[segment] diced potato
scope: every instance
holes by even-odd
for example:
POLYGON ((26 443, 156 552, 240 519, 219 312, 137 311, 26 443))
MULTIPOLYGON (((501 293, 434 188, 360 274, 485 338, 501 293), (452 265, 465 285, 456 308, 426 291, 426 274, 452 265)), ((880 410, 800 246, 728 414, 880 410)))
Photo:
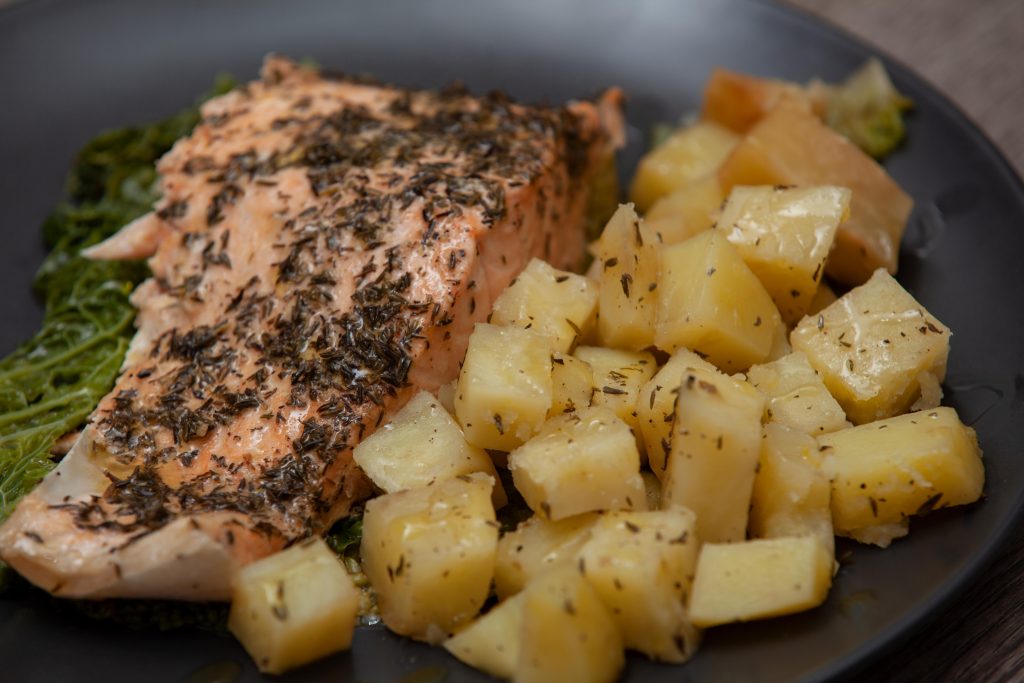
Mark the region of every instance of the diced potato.
POLYGON ((820 376, 810 364, 803 352, 794 352, 768 363, 752 366, 747 373, 747 378, 767 399, 765 419, 816 436, 850 426, 841 406, 829 392, 820 376))
POLYGON ((576 349, 576 357, 591 365, 593 373, 593 391, 592 404, 596 406, 604 406, 610 409, 633 429, 638 432, 639 424, 636 408, 641 389, 657 370, 657 364, 653 355, 647 352, 633 352, 599 347, 582 346, 576 349))
POLYGON ((789 339, 789 330, 785 324, 781 324, 776 328, 776 332, 773 336, 772 344, 765 362, 775 361, 793 352, 789 339))
POLYGON ((751 129, 721 166, 718 175, 724 189, 730 190, 737 185, 815 185, 826 184, 849 188, 852 192, 849 218, 840 226, 835 239, 835 247, 828 260, 825 272, 841 282, 853 285, 864 283, 878 266, 895 273, 900 241, 913 204, 912 200, 873 159, 843 137, 829 128, 805 108, 786 100, 775 107, 751 129))
POLYGON ((644 217, 644 225, 657 239, 657 243, 667 245, 679 243, 713 226, 722 206, 725 196, 716 175, 712 174, 697 180, 655 202, 646 213, 644 217))
POLYGON ((653 236, 646 237, 632 205, 621 205, 605 228, 600 240, 594 246, 597 258, 602 264, 598 277, 599 285, 597 330, 599 339, 604 345, 636 350, 650 346, 653 341, 654 320, 657 308, 658 248, 653 236))
POLYGON ((761 446, 761 420, 765 400, 753 387, 744 381, 700 368, 687 370, 679 389, 667 468, 663 479, 662 502, 664 508, 680 505, 696 512, 698 535, 702 542, 720 542, 739 541, 745 539, 752 488, 761 446))
POLYGON ((691 511, 680 508, 667 510, 636 512, 614 512, 605 514, 593 528, 591 536, 579 553, 579 570, 592 585, 617 622, 627 648, 641 651, 653 659, 674 662, 686 661, 694 652, 700 635, 691 624, 685 606, 696 565, 699 545, 696 532, 696 517, 691 511))
POLYGON ((625 509, 642 509, 645 503, 645 490, 639 473, 640 461, 635 439, 627 424, 606 407, 592 407, 551 419, 536 436, 510 454, 508 464, 517 488, 531 509, 541 517, 556 520, 591 511, 625 509))
POLYGON ((669 360, 641 390, 636 406, 640 431, 644 441, 650 468, 659 479, 664 476, 669 450, 678 389, 688 371, 698 368, 711 372, 718 371, 713 365, 687 349, 681 348, 675 352, 669 360))
POLYGON ((837 228, 849 213, 850 191, 844 188, 828 186, 795 188, 736 186, 730 194, 717 224, 770 294, 785 322, 793 325, 804 316, 816 292, 837 228))
POLYGON ((523 596, 517 595, 499 604, 444 642, 445 649, 464 663, 498 678, 510 679, 514 676, 518 660, 520 633, 522 628, 523 596))
POLYGON ((812 366, 820 373, 825 384, 854 424, 861 424, 902 413, 920 396, 923 384, 944 379, 949 347, 950 331, 927 311, 889 275, 880 269, 867 283, 850 291, 813 318, 805 318, 791 333, 793 348, 803 352, 812 366))
POLYGON ((355 461, 377 487, 388 493, 425 486, 435 481, 475 472, 486 472, 494 478, 495 507, 502 507, 507 501, 491 460, 485 450, 467 444, 457 424, 438 401, 428 392, 423 391, 416 395, 396 414, 391 422, 383 426, 356 446, 353 452, 355 461))
POLYGON ((518 683, 613 683, 624 665, 624 651, 622 637, 615 622, 595 591, 574 567, 562 567, 551 571, 534 580, 523 593, 522 619, 519 642, 519 656, 514 679, 518 683))
POLYGON ((339 560, 322 539, 317 538, 296 545, 248 565, 240 570, 235 578, 228 626, 254 660, 262 672, 276 674, 350 647, 360 600, 360 592, 339 560))
POLYGON ((553 521, 534 516, 519 524, 516 529, 503 535, 498 543, 495 570, 495 590, 501 600, 521 591, 530 580, 554 567, 575 562, 576 554, 589 537, 591 528, 598 518, 598 513, 588 513, 553 521))
POLYGON ((838 298, 832 288, 826 282, 821 282, 818 287, 805 315, 816 315, 832 303, 838 298))
POLYGON ((727 70, 723 68, 716 68, 712 72, 705 87, 701 116, 705 119, 716 122, 738 133, 745 133, 759 121, 784 98, 819 115, 823 114, 826 107, 825 99, 795 83, 781 80, 760 78, 727 70))
POLYGON ((395 633, 433 641, 442 638, 458 625, 469 621, 478 613, 486 599, 494 570, 498 531, 491 499, 492 477, 481 472, 437 482, 427 487, 383 495, 368 501, 365 508, 361 549, 363 568, 375 591, 382 620, 395 633))
POLYGON ((980 497, 984 483, 984 470, 974 430, 961 423, 954 409, 946 406, 932 410, 909 414, 832 433, 818 438, 822 454, 822 469, 832 480, 832 512, 836 533, 885 547, 895 537, 906 532, 903 523, 909 516, 947 507, 972 503, 980 497))
POLYGON ((828 477, 820 468, 820 456, 816 440, 808 434, 777 424, 769 424, 764 427, 764 432, 758 470, 753 486, 749 528, 753 535, 760 538, 770 538, 814 535, 830 553, 834 551, 834 534, 830 507, 831 485, 828 477))
POLYGON ((580 336, 594 324, 597 307, 598 288, 585 277, 556 269, 540 259, 534 258, 494 302, 489 322, 493 324, 523 327, 547 336, 551 341, 552 349, 567 353, 575 344, 580 336))
POLYGON ((831 584, 833 560, 831 555, 814 535, 760 540, 726 544, 704 544, 699 557, 690 606, 690 615, 694 624, 702 628, 731 623, 785 615, 813 608, 824 602, 831 584))
POLYGON ((676 131, 663 143, 644 156, 638 167, 630 189, 630 197, 640 211, 645 211, 660 198, 714 172, 737 144, 739 137, 732 131, 711 121, 702 121, 676 131))
POLYGON ((662 252, 659 288, 659 301, 655 342, 657 347, 668 352, 684 347, 697 351, 718 367, 728 372, 740 371, 767 359, 777 329, 781 324, 780 315, 765 288, 721 232, 712 229, 679 244, 664 248, 662 252))
POLYGON ((543 424, 552 403, 551 348, 547 337, 529 330, 485 324, 477 324, 470 338, 455 397, 456 416, 464 432, 465 440, 476 447, 509 451, 529 439, 543 424))
POLYGON ((658 510, 661 506, 661 483, 659 478, 652 472, 648 470, 642 470, 641 473, 645 488, 646 506, 648 510, 658 510))
POLYGON ((438 388, 436 397, 438 401, 450 415, 454 415, 455 411, 455 396, 457 391, 458 381, 458 377, 438 388))
POLYGON ((553 417, 563 413, 571 412, 590 406, 594 387, 593 371, 588 363, 574 356, 562 353, 555 353, 552 357, 552 402, 548 417, 553 417))

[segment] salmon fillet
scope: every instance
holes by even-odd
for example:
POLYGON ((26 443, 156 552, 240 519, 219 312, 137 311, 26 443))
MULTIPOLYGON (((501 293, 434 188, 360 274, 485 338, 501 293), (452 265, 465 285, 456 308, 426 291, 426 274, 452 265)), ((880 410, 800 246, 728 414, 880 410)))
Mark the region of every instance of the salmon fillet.
POLYGON ((522 106, 499 94, 475 98, 456 86, 439 92, 407 90, 325 75, 280 58, 267 59, 260 79, 204 104, 202 122, 158 163, 164 197, 151 212, 90 252, 96 258, 149 258, 152 275, 133 294, 138 326, 121 375, 62 462, 17 508, 0 530, 0 556, 32 582, 58 596, 228 599, 232 574, 240 567, 309 535, 321 533, 370 492, 370 485, 352 459, 350 449, 420 389, 433 391, 456 376, 473 325, 485 319, 495 297, 535 255, 562 267, 576 266, 583 253, 589 179, 622 142, 621 94, 610 90, 597 103, 577 102, 564 107, 522 106))

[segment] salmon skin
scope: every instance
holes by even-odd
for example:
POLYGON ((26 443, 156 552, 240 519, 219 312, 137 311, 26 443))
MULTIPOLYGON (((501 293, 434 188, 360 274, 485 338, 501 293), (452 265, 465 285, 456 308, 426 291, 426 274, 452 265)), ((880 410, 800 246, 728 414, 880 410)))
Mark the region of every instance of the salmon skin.
POLYGON ((456 376, 474 323, 484 320, 496 296, 535 255, 569 268, 582 258, 590 181, 622 141, 621 94, 612 89, 595 102, 575 102, 563 107, 521 105, 498 93, 476 98, 459 88, 422 92, 329 76, 273 56, 265 62, 260 79, 204 104, 201 123, 158 163, 163 195, 152 211, 88 253, 95 258, 148 258, 153 275, 133 293, 138 325, 120 377, 57 468, 23 500, 0 530, 0 556, 32 582, 58 596, 227 600, 236 569, 305 537, 321 533, 372 491, 351 457, 351 449, 418 390, 433 391, 456 376))

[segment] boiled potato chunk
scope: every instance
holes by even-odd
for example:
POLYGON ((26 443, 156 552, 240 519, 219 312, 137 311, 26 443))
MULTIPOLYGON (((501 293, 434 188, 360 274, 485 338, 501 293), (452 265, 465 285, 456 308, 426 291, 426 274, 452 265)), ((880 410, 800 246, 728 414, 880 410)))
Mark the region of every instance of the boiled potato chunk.
POLYGON ((883 267, 893 274, 896 270, 899 244, 913 205, 912 200, 874 160, 845 138, 829 128, 803 106, 784 99, 748 132, 719 170, 719 180, 727 191, 738 185, 834 185, 852 190, 849 218, 841 224, 836 234, 835 247, 828 260, 826 271, 830 276, 846 284, 857 285, 867 280, 875 269, 883 267))
POLYGON ((953 408, 940 407, 843 430, 818 438, 822 454, 822 468, 832 481, 832 512, 836 533, 885 547, 894 537, 905 534, 905 522, 908 517, 937 509, 974 502, 980 497, 984 483, 984 470, 974 430, 962 424, 953 408))
POLYGON ((658 246, 652 236, 645 237, 641 222, 631 205, 621 205, 606 226, 600 240, 595 246, 596 255, 602 266, 598 272, 599 289, 597 335, 603 345, 636 350, 651 346, 653 339, 654 319, 657 308, 658 246))
POLYGON ((728 372, 744 370, 753 364, 763 362, 769 355, 777 329, 781 324, 780 316, 767 291, 722 232, 710 230, 679 244, 662 249, 658 312, 655 343, 658 348, 671 353, 682 346, 696 351, 718 367, 728 372))
POLYGON ((592 407, 551 419, 535 437, 509 454, 508 463, 515 485, 531 509, 543 518, 557 520, 590 511, 625 509, 642 509, 645 503, 645 489, 639 472, 640 460, 635 439, 628 425, 606 407, 592 407))
POLYGON ((590 406, 594 387, 594 379, 592 369, 588 363, 574 356, 562 353, 555 353, 552 357, 552 403, 548 414, 551 417, 590 406))
POLYGON ((697 513, 697 536, 704 542, 742 541, 746 536, 749 504, 761 446, 761 419, 764 407, 764 398, 745 381, 700 368, 688 369, 679 387, 667 469, 663 479, 662 504, 665 509, 679 504, 697 513))
POLYGON ((462 662, 498 678, 510 679, 514 676, 518 660, 520 632, 522 628, 523 596, 517 595, 499 604, 444 642, 444 648, 462 662))
POLYGON ((508 451, 523 443, 538 430, 545 420, 552 402, 551 349, 548 337, 529 330, 485 324, 477 324, 470 338, 455 397, 455 410, 467 442, 477 447, 508 451))
POLYGON ((553 521, 534 516, 519 524, 515 530, 504 534, 498 542, 494 581, 497 595, 502 599, 517 593, 525 587, 530 580, 554 567, 575 562, 576 554, 589 537, 591 529, 599 517, 597 513, 588 513, 553 521))
POLYGON ((514 680, 518 683, 613 683, 624 665, 624 649, 621 634, 612 616, 588 581, 581 576, 576 567, 562 567, 551 571, 534 580, 523 593, 522 618, 519 642, 519 655, 514 680))
POLYGON ((638 429, 639 423, 636 409, 638 397, 643 386, 657 372, 657 364, 653 355, 647 352, 636 352, 589 346, 582 346, 576 349, 575 356, 589 364, 593 372, 593 390, 592 405, 608 407, 633 429, 638 429))
POLYGON ((695 625, 702 628, 785 615, 813 608, 824 602, 831 584, 833 557, 815 536, 803 536, 758 540, 726 544, 704 544, 699 557, 690 606, 690 616, 695 625))
POLYGON ((821 377, 810 364, 803 352, 793 352, 771 362, 750 367, 746 377, 767 399, 765 419, 813 435, 832 432, 850 426, 843 409, 827 389, 821 377))
POLYGON ((792 332, 791 339, 794 349, 803 352, 852 422, 862 424, 905 412, 919 397, 926 383, 931 388, 944 378, 949 348, 950 330, 931 315, 887 273, 880 269, 863 285, 852 290, 814 317, 805 318, 792 332))
POLYGON ((594 588, 617 622, 627 648, 641 651, 653 659, 674 662, 686 661, 694 652, 700 635, 690 622, 685 606, 696 565, 698 549, 695 515, 689 510, 674 508, 669 510, 637 512, 614 512, 605 514, 592 529, 591 535, 579 554, 579 569, 594 588))
POLYGON ((770 294, 785 322, 793 325, 805 315, 816 292, 837 228, 849 213, 850 191, 844 188, 830 186, 794 188, 736 186, 730 194, 717 224, 770 294))
POLYGON ((662 197, 714 172, 737 144, 739 136, 729 129, 710 121, 702 121, 678 130, 663 143, 644 156, 638 167, 630 189, 630 197, 640 211, 645 211, 662 197))
POLYGON ((475 473, 437 482, 427 487, 383 495, 368 501, 365 508, 361 549, 364 570, 377 594, 378 605, 383 622, 395 633, 433 641, 444 636, 456 626, 470 620, 478 613, 487 597, 494 569, 498 532, 491 496, 494 479, 487 474, 475 473))
POLYGON ((749 524, 750 532, 756 537, 769 538, 810 535, 816 536, 830 553, 834 550, 834 535, 830 505, 831 485, 828 476, 821 470, 818 443, 809 435, 778 424, 768 424, 764 428, 758 471, 754 481, 749 524))
POLYGON ((647 455, 649 467, 660 480, 664 475, 668 457, 678 389, 686 373, 696 368, 700 368, 709 372, 718 371, 713 365, 688 349, 682 348, 674 353, 665 365, 660 368, 655 376, 643 386, 636 404, 637 416, 647 455))
POLYGON ((594 324, 597 307, 598 290, 594 283, 582 276, 556 269, 540 259, 534 258, 507 288, 495 300, 489 320, 492 324, 523 327, 547 336, 551 341, 552 349, 567 353, 575 344, 581 335, 594 324))
POLYGON ((506 501, 503 489, 497 479, 493 463, 485 450, 468 445, 458 426, 436 398, 424 391, 416 395, 396 414, 391 422, 383 426, 356 446, 353 452, 355 461, 377 487, 388 493, 425 486, 435 481, 473 472, 486 472, 495 478, 495 507, 501 507, 506 501))
POLYGON ((791 100, 795 105, 804 107, 820 116, 826 108, 826 100, 816 92, 806 89, 795 83, 780 80, 760 78, 735 72, 722 68, 716 68, 712 72, 705 87, 701 117, 727 127, 738 133, 745 133, 758 122, 783 99, 791 100))
POLYGON ((807 311, 807 315, 816 315, 836 300, 838 297, 832 288, 828 284, 821 282, 812 299, 807 311))
POLYGON ((458 383, 457 376, 455 379, 439 387, 437 391, 436 397, 438 401, 450 415, 454 415, 455 411, 454 406, 458 383))
POLYGON ((243 567, 235 578, 228 627, 253 658, 262 672, 276 674, 350 647, 360 600, 360 592, 339 560, 322 539, 317 538, 297 545, 243 567))
POLYGON ((644 225, 656 238, 659 244, 676 244, 714 226, 725 197, 716 175, 708 175, 658 200, 644 215, 644 225))

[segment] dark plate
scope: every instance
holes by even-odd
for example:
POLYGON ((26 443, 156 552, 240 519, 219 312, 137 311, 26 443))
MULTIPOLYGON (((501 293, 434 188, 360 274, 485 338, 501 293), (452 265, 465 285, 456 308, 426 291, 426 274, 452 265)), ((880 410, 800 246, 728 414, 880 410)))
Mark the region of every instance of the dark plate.
MULTIPOLYGON (((871 53, 866 47, 795 12, 772 5, 736 0, 615 2, 530 0, 503 3, 448 0, 426 3, 239 0, 170 2, 37 0, 0 12, 0 234, 3 240, 0 309, 0 350, 6 351, 32 332, 40 316, 27 285, 43 254, 37 226, 61 195, 62 180, 75 149, 101 129, 159 118, 192 101, 220 71, 251 78, 265 52, 276 51, 351 72, 366 72, 402 84, 436 86, 457 78, 479 91, 500 87, 521 98, 558 101, 617 84, 629 91, 632 141, 623 163, 630 169, 642 149, 642 130, 697 106, 707 72, 716 65, 792 79, 840 79, 871 53)), ((1018 515, 1024 481, 1022 402, 1024 395, 1024 318, 1018 308, 1024 297, 1024 188, 1004 160, 955 107, 898 64, 889 64, 898 87, 917 103, 908 143, 886 163, 890 172, 917 201, 899 270, 902 283, 955 332, 946 398, 977 429, 985 451, 989 485, 984 503, 967 510, 944 512, 913 524, 911 536, 883 552, 857 546, 840 573, 827 605, 810 613, 770 622, 712 630, 696 659, 684 667, 660 666, 632 657, 627 672, 628 681, 775 681, 843 677, 921 624, 978 572, 1018 515)), ((139 633, 72 618, 9 599, 0 603, 0 680, 93 681, 181 680, 208 664, 249 681, 259 676, 234 640, 197 632, 139 633)), ((392 636, 380 628, 358 630, 353 650, 292 673, 281 680, 435 681, 446 670, 448 682, 485 680, 441 651, 392 636)))

